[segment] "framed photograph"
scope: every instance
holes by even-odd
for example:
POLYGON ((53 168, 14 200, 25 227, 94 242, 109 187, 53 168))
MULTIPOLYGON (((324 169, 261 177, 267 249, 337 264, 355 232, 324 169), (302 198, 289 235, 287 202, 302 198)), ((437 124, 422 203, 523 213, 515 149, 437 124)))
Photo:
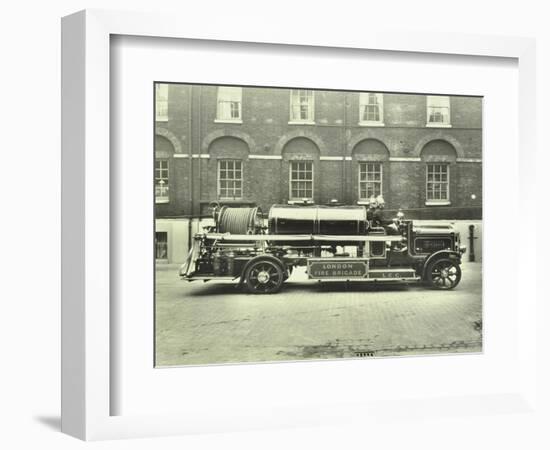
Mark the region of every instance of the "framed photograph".
POLYGON ((242 363, 482 352, 482 96, 419 94, 156 82, 155 87, 155 367, 229 363, 242 363))
POLYGON ((279 33, 227 26, 208 33, 197 24, 182 25, 168 15, 86 11, 63 18, 63 248, 62 431, 85 440, 336 424, 383 423, 388 426, 406 417, 497 416, 504 411, 525 417, 536 412, 536 289, 521 261, 536 261, 536 248, 529 244, 500 248, 517 217, 536 223, 533 189, 528 176, 534 169, 534 42, 528 39, 442 34, 351 33, 328 37, 319 31, 279 33))

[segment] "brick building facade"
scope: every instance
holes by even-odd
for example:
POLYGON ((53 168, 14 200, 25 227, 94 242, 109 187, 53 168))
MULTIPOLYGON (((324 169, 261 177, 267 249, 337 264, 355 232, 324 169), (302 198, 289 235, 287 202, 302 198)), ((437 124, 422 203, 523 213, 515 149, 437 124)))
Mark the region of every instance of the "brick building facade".
POLYGON ((210 202, 240 205, 258 205, 266 212, 272 204, 307 200, 319 204, 335 201, 346 204, 366 203, 371 195, 382 194, 389 210, 401 208, 409 219, 481 220, 482 211, 482 99, 478 97, 439 96, 387 93, 370 93, 272 88, 248 88, 177 84, 156 84, 155 184, 157 220, 207 215, 210 202))

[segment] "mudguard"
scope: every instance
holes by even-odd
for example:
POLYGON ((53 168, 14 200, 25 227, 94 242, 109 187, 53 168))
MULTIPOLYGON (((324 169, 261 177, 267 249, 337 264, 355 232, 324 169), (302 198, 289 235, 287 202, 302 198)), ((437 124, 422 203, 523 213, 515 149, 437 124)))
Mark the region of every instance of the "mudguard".
POLYGON ((459 265, 461 262, 461 254, 458 252, 450 250, 439 250, 428 257, 424 262, 422 270, 422 279, 425 280, 426 272, 427 267, 431 262, 435 260, 443 257, 457 260, 459 265))

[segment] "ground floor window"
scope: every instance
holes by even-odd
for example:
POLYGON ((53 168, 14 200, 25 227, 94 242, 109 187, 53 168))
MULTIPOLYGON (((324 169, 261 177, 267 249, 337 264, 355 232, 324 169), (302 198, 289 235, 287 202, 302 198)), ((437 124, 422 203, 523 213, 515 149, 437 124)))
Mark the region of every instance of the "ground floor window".
POLYGON ((314 183, 313 178, 313 161, 290 161, 290 200, 300 200, 304 199, 313 200, 313 195, 314 183))
POLYGON ((169 200, 169 164, 168 159, 155 159, 155 199, 156 203, 167 203, 169 200))
POLYGON ((427 167, 426 195, 427 201, 438 202, 445 202, 449 201, 449 168, 448 164, 428 164, 427 167))
POLYGON ((382 195, 382 164, 373 162, 359 162, 359 200, 368 200, 371 196, 377 197, 378 195, 382 195))
POLYGON ((238 160, 220 160, 218 163, 218 194, 219 198, 232 199, 237 199, 242 198, 242 186, 243 178, 242 161, 238 160))
POLYGON ((156 259, 168 259, 168 248, 167 246, 168 242, 167 236, 167 232, 155 232, 155 255, 156 259))

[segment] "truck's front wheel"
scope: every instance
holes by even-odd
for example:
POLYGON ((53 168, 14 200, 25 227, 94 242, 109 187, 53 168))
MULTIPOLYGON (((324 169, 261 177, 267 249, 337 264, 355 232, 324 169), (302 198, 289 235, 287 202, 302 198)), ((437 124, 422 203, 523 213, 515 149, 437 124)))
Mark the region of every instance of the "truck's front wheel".
POLYGON ((452 289, 457 286, 461 279, 461 270, 460 266, 456 261, 446 258, 440 258, 442 259, 437 259, 428 265, 426 273, 426 280, 434 289, 452 289))
POLYGON ((245 282, 249 292, 255 294, 270 294, 278 292, 281 288, 284 281, 283 270, 281 266, 274 261, 268 260, 260 260, 251 264, 247 269, 245 275, 245 282))

